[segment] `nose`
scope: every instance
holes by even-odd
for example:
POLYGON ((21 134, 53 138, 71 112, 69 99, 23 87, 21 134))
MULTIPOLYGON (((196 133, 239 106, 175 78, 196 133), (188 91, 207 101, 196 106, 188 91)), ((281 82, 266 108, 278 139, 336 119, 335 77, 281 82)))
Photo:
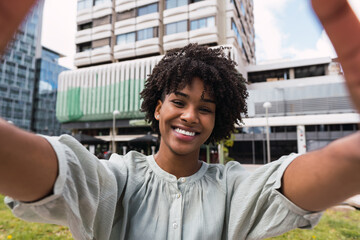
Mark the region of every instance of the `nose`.
POLYGON ((185 108, 182 114, 181 113, 180 119, 185 122, 190 124, 194 124, 199 122, 198 115, 198 113, 194 107, 190 107, 190 106, 186 108, 185 108))

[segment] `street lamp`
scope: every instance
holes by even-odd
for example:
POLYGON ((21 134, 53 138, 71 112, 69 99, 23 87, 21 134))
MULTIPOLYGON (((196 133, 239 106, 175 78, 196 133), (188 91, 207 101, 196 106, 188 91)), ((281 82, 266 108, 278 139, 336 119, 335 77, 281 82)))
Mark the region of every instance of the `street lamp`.
POLYGON ((115 136, 116 132, 115 129, 115 125, 116 115, 120 114, 121 113, 117 110, 114 110, 113 113, 113 126, 112 131, 113 129, 112 134, 112 152, 114 153, 116 152, 115 145, 115 136))
POLYGON ((272 104, 269 102, 265 102, 263 105, 264 109, 265 107, 266 115, 266 132, 267 148, 267 162, 269 163, 271 162, 270 151, 270 146, 269 131, 268 114, 268 109, 272 107, 272 104))

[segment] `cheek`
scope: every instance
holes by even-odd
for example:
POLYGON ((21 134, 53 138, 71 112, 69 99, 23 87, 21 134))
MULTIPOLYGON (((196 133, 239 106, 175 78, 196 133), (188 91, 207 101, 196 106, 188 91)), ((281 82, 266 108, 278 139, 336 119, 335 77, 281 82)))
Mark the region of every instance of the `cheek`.
POLYGON ((213 131, 215 124, 215 116, 214 116, 210 118, 208 118, 204 121, 206 121, 206 126, 209 132, 211 133, 213 131))

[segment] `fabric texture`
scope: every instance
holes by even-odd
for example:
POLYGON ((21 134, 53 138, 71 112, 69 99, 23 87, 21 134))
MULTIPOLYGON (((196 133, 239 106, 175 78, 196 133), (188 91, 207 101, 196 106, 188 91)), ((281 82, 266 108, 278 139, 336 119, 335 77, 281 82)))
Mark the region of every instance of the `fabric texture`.
POLYGON ((230 162, 225 165, 203 163, 199 171, 191 176, 178 179, 160 168, 152 156, 146 156, 136 152, 130 152, 124 156, 113 154, 109 160, 99 160, 72 137, 64 135, 59 137, 46 137, 56 152, 59 164, 59 172, 52 195, 33 203, 23 203, 6 197, 5 201, 17 217, 30 221, 59 224, 69 227, 75 239, 83 240, 160 239, 197 239, 261 239, 280 234, 295 228, 312 228, 319 220, 322 213, 312 213, 302 210, 283 196, 278 190, 281 186, 281 179, 286 167, 299 155, 293 154, 266 165, 251 173, 247 172, 238 162, 230 162))

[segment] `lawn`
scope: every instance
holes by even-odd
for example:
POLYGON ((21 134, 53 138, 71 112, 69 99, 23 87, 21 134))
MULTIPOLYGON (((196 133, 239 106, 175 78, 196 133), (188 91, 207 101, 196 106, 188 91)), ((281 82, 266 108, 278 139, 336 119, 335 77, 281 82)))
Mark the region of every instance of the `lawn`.
MULTIPOLYGON (((312 230, 295 230, 278 237, 270 238, 268 239, 286 240, 284 239, 292 240, 296 239, 303 240, 312 240, 316 239, 331 240, 356 239, 360 239, 360 211, 350 212, 346 213, 338 212, 326 211, 320 223, 312 230)), ((23 240, 69 240, 73 239, 67 228, 55 225, 48 224, 28 223, 13 217, 10 211, 3 202, 3 196, 0 195, 0 240, 14 239, 23 240)))

